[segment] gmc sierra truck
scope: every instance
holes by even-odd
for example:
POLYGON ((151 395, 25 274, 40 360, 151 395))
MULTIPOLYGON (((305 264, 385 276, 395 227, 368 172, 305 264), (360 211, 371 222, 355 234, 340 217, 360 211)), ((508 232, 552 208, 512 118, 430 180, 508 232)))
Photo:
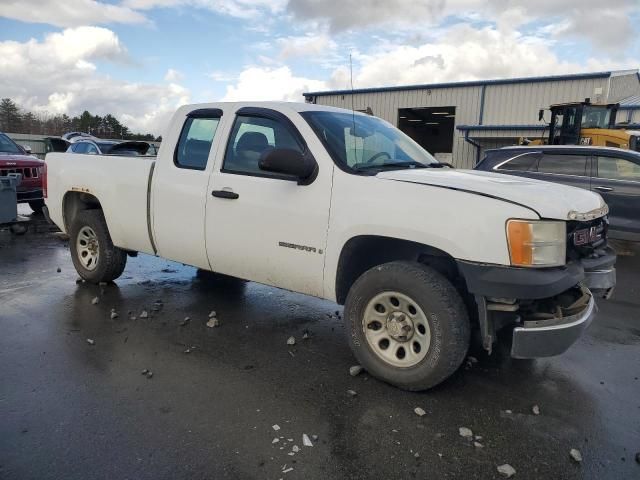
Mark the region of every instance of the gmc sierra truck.
POLYGON ((608 296, 615 284, 615 254, 607 245, 607 206, 598 194, 567 186, 485 172, 457 170, 440 163, 407 136, 384 120, 356 112, 308 104, 284 103, 219 103, 181 107, 173 117, 156 158, 87 155, 80 162, 78 154, 52 153, 47 155, 48 215, 69 237, 73 262, 81 278, 94 283, 114 280, 122 274, 128 257, 139 252, 156 255, 207 270, 343 303, 347 336, 356 358, 372 375, 410 391, 428 389, 443 381, 462 364, 474 334, 489 352, 499 331, 507 330, 513 358, 532 358, 559 355, 572 345, 595 316, 595 296, 608 296))

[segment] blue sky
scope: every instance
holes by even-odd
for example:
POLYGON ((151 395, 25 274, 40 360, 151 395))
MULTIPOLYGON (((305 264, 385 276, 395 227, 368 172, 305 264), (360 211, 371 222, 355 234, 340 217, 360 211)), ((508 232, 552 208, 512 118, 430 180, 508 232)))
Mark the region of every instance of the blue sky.
POLYGON ((597 0, 536 0, 533 10, 527 0, 391 0, 384 2, 360 0, 92 0, 3 0, 0 6, 0 96, 10 96, 24 107, 41 113, 76 113, 85 109, 98 113, 112 112, 136 129, 160 132, 170 112, 180 103, 225 100, 278 99, 302 101, 302 91, 348 87, 350 53, 353 57, 354 85, 360 87, 541 75, 615 69, 637 69, 640 65, 640 3, 636 0, 609 0, 605 8, 597 0))

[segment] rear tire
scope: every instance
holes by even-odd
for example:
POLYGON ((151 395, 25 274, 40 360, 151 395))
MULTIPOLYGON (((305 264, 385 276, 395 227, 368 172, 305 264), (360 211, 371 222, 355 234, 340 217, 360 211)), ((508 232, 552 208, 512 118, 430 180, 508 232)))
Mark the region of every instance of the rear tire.
POLYGON ((80 276, 88 282, 93 283, 108 282, 116 279, 122 274, 126 265, 127 256, 125 251, 113 245, 102 210, 96 209, 94 210, 83 210, 78 213, 70 229, 70 247, 73 264, 80 276))
POLYGON ((28 202, 29 205, 31 209, 32 209, 34 213, 39 215, 42 214, 45 204, 44 200, 40 199, 41 200, 32 200, 28 202))
POLYGON ((355 282, 348 294, 344 311, 344 317, 350 345, 357 359, 373 376, 403 389, 416 391, 429 389, 442 382, 457 370, 465 358, 470 343, 470 324, 466 308, 458 292, 446 278, 434 270, 416 262, 402 262, 385 263, 368 270, 355 282))

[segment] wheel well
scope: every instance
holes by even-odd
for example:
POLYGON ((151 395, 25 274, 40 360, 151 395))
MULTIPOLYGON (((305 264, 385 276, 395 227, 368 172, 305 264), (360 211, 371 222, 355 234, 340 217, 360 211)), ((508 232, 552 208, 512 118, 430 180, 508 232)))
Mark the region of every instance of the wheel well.
POLYGON ((82 192, 75 192, 71 191, 66 193, 63 199, 63 215, 65 226, 65 230, 68 232, 79 211, 95 209, 102 209, 100 202, 96 197, 90 194, 82 192))
POLYGON ((444 251, 431 246, 415 242, 388 237, 367 235, 352 238, 345 244, 340 255, 336 279, 336 299, 339 304, 344 304, 349 290, 353 284, 364 272, 377 265, 389 262, 401 260, 415 261, 428 265, 449 279, 460 292, 463 297, 467 295, 466 286, 453 257, 444 251))

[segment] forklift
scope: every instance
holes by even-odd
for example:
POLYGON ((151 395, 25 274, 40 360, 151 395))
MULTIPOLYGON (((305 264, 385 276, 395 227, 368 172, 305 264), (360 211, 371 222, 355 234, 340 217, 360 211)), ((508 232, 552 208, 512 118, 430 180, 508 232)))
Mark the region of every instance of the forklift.
MULTIPOLYGON (((524 139, 519 143, 529 145, 570 145, 605 146, 640 151, 640 140, 638 132, 626 131, 624 127, 616 124, 616 116, 620 104, 594 104, 587 98, 582 102, 574 102, 551 105, 549 109, 551 113, 551 120, 548 127, 548 137, 543 130, 542 138, 533 140, 524 139)), ((543 121, 545 110, 541 109, 538 116, 539 121, 543 121)))

